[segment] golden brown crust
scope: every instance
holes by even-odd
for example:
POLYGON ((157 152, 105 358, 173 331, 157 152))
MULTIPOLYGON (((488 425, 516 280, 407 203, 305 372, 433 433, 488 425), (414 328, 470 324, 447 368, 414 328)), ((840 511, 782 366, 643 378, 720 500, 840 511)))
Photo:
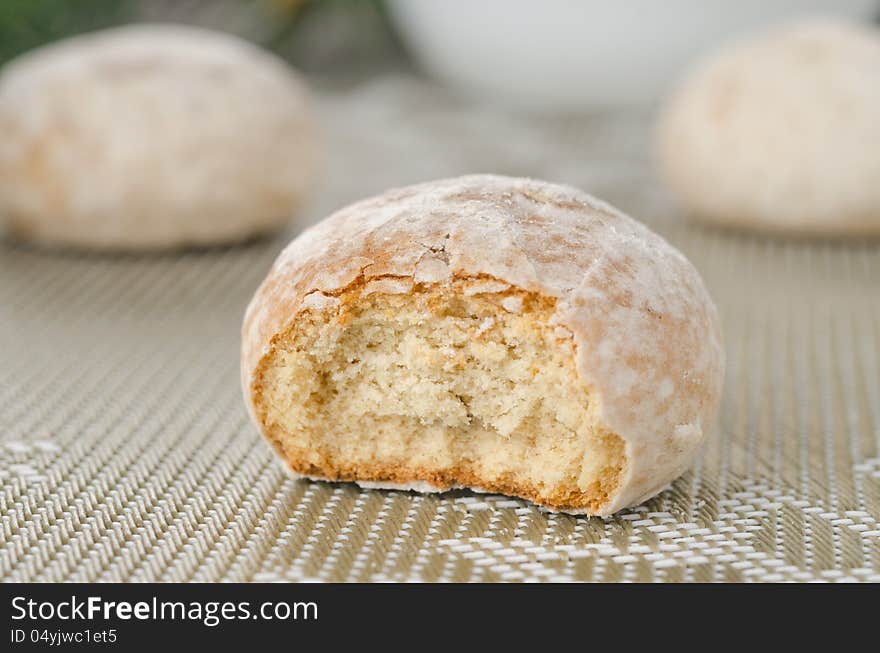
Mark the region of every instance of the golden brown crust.
POLYGON ((427 483, 438 491, 444 491, 462 487, 476 489, 482 492, 500 494, 522 498, 555 511, 596 514, 607 501, 609 497, 601 491, 598 481, 588 490, 548 488, 514 479, 510 476, 488 479, 469 466, 459 465, 439 470, 425 467, 398 465, 369 466, 359 465, 348 465, 327 461, 320 465, 306 463, 285 458, 289 469, 296 474, 306 477, 332 481, 355 482, 371 482, 380 485, 411 487, 419 483, 427 483))

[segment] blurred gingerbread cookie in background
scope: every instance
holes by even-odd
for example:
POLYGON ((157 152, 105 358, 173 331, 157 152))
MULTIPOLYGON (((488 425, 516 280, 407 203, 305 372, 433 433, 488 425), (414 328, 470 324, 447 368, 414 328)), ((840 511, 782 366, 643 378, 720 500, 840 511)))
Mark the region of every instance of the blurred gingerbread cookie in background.
POLYGON ((669 99, 658 124, 657 141, 660 172, 682 207, 694 217, 707 222, 796 235, 831 236, 880 235, 880 110, 880 31, 873 26, 832 19, 806 19, 730 45, 700 61, 669 99))
POLYGON ((289 222, 303 202, 315 176, 315 129, 309 115, 307 90, 299 75, 277 56, 232 35, 186 26, 144 24, 117 28, 69 38, 21 55, 0 72, 0 222, 15 239, 82 248, 137 250, 229 243, 275 229, 289 222))

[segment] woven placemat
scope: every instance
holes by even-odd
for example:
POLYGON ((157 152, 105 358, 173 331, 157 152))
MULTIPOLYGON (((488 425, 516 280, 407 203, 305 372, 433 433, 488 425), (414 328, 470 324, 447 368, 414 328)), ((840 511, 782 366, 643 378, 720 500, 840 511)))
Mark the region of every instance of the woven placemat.
POLYGON ((729 365, 721 415, 696 466, 659 497, 607 520, 549 514, 519 500, 463 493, 427 496, 290 480, 247 420, 238 385, 239 326, 245 305, 289 235, 232 248, 154 256, 93 256, 0 246, 0 579, 7 581, 186 580, 669 581, 880 580, 880 244, 790 242, 707 229, 680 222, 652 178, 648 152, 650 116, 527 119, 447 97, 442 91, 405 77, 389 77, 322 95, 327 181, 308 212, 308 219, 388 186, 467 172, 525 174, 579 185, 645 221, 679 247, 701 271, 723 315, 729 365))

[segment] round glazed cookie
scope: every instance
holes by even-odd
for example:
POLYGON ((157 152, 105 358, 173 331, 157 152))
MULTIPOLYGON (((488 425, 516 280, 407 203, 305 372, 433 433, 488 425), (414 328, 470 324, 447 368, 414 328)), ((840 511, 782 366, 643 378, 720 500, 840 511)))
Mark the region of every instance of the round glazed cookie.
POLYGON ((655 495, 689 466, 714 418, 722 385, 723 353, 717 312, 697 272, 681 253, 639 223, 581 191, 538 181, 483 175, 433 182, 392 191, 347 207, 304 232, 284 250, 251 302, 244 319, 241 366, 244 396, 254 422, 293 473, 313 478, 355 481, 365 486, 435 490, 463 487, 518 496, 559 511, 606 515, 655 495))
POLYGON ((716 223, 801 234, 880 234, 880 149, 873 144, 880 143, 880 32, 876 28, 827 20, 813 20, 773 31, 724 49, 699 64, 670 99, 659 124, 658 139, 661 172, 683 206, 697 218, 716 223))
POLYGON ((0 223, 15 237, 44 243, 95 248, 143 249, 210 244, 240 240, 277 227, 292 219, 313 179, 314 131, 308 116, 306 90, 296 74, 280 59, 232 36, 185 26, 139 25, 78 36, 28 53, 8 64, 0 75, 0 223))

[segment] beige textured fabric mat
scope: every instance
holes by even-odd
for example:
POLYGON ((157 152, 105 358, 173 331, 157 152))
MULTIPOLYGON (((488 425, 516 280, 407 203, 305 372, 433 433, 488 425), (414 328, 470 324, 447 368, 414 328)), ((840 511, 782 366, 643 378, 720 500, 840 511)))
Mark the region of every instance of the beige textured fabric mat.
POLYGON ((238 385, 239 324, 245 304, 287 237, 226 249, 149 257, 60 254, 7 245, 0 248, 0 579, 7 581, 60 580, 366 580, 665 581, 880 580, 880 244, 797 243, 705 229, 679 222, 651 177, 646 147, 650 122, 645 119, 516 119, 445 97, 441 92, 406 78, 387 77, 349 90, 328 90, 322 99, 328 179, 309 217, 390 185, 467 172, 524 174, 577 184, 644 220, 684 251, 701 271, 722 312, 728 351, 728 374, 721 416, 696 467, 659 497, 608 520, 551 515, 520 501, 460 493, 426 496, 290 480, 247 420, 238 385))

